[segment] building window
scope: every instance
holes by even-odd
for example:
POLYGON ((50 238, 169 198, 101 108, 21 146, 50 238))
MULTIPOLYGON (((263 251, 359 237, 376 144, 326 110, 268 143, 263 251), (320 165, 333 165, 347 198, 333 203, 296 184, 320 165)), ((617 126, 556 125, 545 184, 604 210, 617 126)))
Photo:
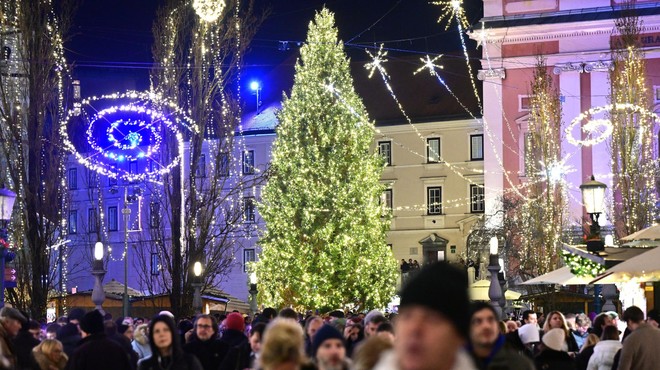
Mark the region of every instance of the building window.
POLYGON ((137 160, 132 160, 130 161, 129 162, 129 174, 137 174, 138 172, 138 165, 137 160))
POLYGON ((95 171, 89 170, 88 173, 88 187, 91 188, 96 188, 98 185, 98 175, 95 171))
POLYGON ((470 193, 471 213, 483 213, 485 210, 484 193, 484 189, 483 185, 470 185, 470 193))
POLYGON ((201 178, 207 177, 206 176, 206 161, 205 154, 201 154, 198 161, 196 171, 196 177, 201 178))
POLYGON ((161 215, 160 212, 160 204, 157 202, 151 202, 150 205, 150 210, 149 217, 150 215, 150 220, 149 224, 151 228, 158 228, 160 224, 161 215))
POLYGON ((229 153, 219 153, 217 172, 220 177, 225 177, 229 176, 230 162, 230 160, 229 153))
POLYGON ((409 254, 412 255, 417 255, 418 253, 418 247, 410 247, 409 250, 409 254))
POLYGON ((111 231, 118 231, 118 211, 117 206, 110 206, 112 207, 108 207, 108 230, 111 231))
POLYGON ((428 215, 438 215, 442 214, 442 187, 427 187, 427 207, 428 215))
POLYGON ((109 186, 113 186, 117 185, 117 179, 112 177, 108 177, 108 184, 109 186))
POLYGON ((470 160, 484 160, 483 147, 483 134, 477 134, 475 135, 470 135, 470 160))
POLYGON ((98 232, 98 228, 97 224, 98 220, 97 216, 97 212, 95 208, 92 208, 88 209, 88 232, 90 233, 94 233, 98 232))
POLYGON ((255 262, 256 260, 256 253, 255 249, 244 249, 243 260, 243 268, 244 272, 248 272, 247 269, 249 263, 251 262, 255 262))
POLYGON ((78 188, 77 183, 77 169, 75 168, 70 168, 68 172, 68 182, 69 188, 70 190, 74 190, 78 188))
POLYGON ((160 274, 161 267, 160 260, 158 253, 151 253, 151 274, 152 276, 156 276, 160 274))
POLYGON ((391 154, 392 156, 391 147, 391 141, 379 141, 378 144, 378 149, 379 153, 382 157, 387 166, 391 166, 392 164, 392 159, 391 154))
POLYGON ((76 234, 77 232, 77 210, 73 210, 69 212, 68 223, 68 230, 69 234, 76 234))
POLYGON ((254 150, 247 150, 243 152, 242 159, 242 170, 243 174, 254 174, 254 150))
POLYGON ((255 206, 254 197, 244 197, 243 200, 243 221, 246 222, 255 222, 255 206))
POLYGON ((431 138, 427 139, 427 162, 430 163, 436 163, 440 161, 440 149, 441 151, 440 142, 440 138, 431 138))
POLYGON ((389 212, 392 210, 393 206, 393 196, 392 189, 386 189, 385 191, 384 189, 381 199, 381 205, 383 209, 384 212, 389 212))

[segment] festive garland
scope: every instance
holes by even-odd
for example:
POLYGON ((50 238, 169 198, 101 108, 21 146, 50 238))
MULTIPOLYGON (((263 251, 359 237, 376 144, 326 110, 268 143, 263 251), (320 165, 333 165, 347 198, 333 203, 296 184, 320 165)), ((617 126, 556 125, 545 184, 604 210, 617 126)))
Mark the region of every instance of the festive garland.
POLYGON ((605 271, 605 267, 603 265, 578 255, 576 255, 567 251, 562 251, 562 257, 565 263, 570 269, 571 273, 579 277, 593 277, 597 276, 601 274, 605 271))

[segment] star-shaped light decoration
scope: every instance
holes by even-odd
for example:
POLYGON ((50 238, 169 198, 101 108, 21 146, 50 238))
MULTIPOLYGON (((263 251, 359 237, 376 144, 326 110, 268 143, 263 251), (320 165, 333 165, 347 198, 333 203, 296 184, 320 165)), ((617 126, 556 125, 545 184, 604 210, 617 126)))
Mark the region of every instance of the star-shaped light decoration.
POLYGON ((383 44, 381 44, 379 48, 377 53, 373 54, 368 50, 366 50, 367 54, 374 60, 370 63, 366 63, 365 68, 370 71, 368 77, 371 78, 377 69, 384 77, 389 77, 382 64, 389 60, 385 58, 387 54, 387 51, 383 51, 383 44))
POLYGON ((434 5, 438 5, 442 8, 442 12, 438 20, 439 23, 447 19, 445 30, 449 30, 448 29, 451 23, 452 18, 456 19, 459 27, 465 29, 469 28, 469 24, 464 11, 463 6, 463 0, 441 0, 430 2, 434 5))
POLYGON ((430 73, 432 76, 436 76, 436 68, 441 69, 445 68, 441 65, 435 64, 436 61, 444 55, 442 54, 435 56, 432 60, 429 55, 426 55, 425 58, 420 58, 420 61, 424 64, 414 72, 415 75, 425 69, 428 69, 430 73))
POLYGON ((225 0, 193 0, 193 8, 196 12, 199 17, 206 22, 211 23, 216 21, 221 15, 226 6, 225 0))
POLYGON ((540 177, 548 182, 549 185, 553 186, 553 187, 562 182, 567 173, 571 173, 576 171, 574 167, 566 164, 568 157, 566 157, 558 161, 554 161, 547 164, 540 162, 541 167, 541 171, 539 173, 540 177))

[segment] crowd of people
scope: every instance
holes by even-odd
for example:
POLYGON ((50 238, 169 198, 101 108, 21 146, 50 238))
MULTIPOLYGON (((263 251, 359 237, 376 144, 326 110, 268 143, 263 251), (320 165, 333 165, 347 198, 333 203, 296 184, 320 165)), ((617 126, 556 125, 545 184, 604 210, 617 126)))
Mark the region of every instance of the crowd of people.
POLYGON ((660 316, 656 310, 649 311, 646 318, 639 307, 628 307, 620 318, 616 312, 606 312, 590 317, 582 313, 576 315, 553 311, 545 315, 531 311, 524 311, 519 320, 501 320, 498 311, 487 302, 469 303, 466 274, 445 263, 436 263, 424 267, 411 277, 400 293, 401 300, 398 312, 387 315, 377 310, 366 313, 348 313, 338 310, 320 316, 310 311, 303 315, 288 307, 280 311, 268 307, 253 318, 234 312, 224 315, 197 315, 194 319, 177 319, 166 310, 150 319, 125 317, 115 320, 97 310, 86 312, 78 308, 43 329, 37 321, 27 319, 20 311, 6 306, 0 311, 0 369, 85 370, 125 369, 130 370, 234 370, 252 369, 275 370, 455 370, 487 369, 538 370, 631 370, 660 369, 660 316), (618 330, 619 320, 627 323, 623 334, 618 330))

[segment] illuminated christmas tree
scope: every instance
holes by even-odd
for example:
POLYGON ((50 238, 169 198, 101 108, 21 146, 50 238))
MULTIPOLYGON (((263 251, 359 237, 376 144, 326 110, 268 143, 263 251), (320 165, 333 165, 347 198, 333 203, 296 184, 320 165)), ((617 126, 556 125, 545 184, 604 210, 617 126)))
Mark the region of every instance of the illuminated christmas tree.
POLYGON ((566 224, 566 207, 565 182, 562 177, 567 171, 562 155, 561 144, 562 111, 559 92, 543 59, 539 58, 531 83, 530 112, 528 122, 528 132, 525 137, 525 172, 529 185, 526 190, 526 198, 521 206, 519 218, 521 231, 516 248, 521 273, 526 276, 537 276, 557 269, 560 256, 558 252, 562 237, 562 232, 566 224))
POLYGON ((657 191, 655 185, 657 170, 653 155, 654 120, 647 110, 650 106, 647 86, 644 54, 638 45, 641 26, 638 16, 631 15, 616 19, 615 24, 620 35, 612 44, 614 66, 610 73, 611 93, 610 99, 613 106, 610 116, 613 128, 610 150, 613 179, 613 219, 617 237, 623 237, 648 226, 653 220, 653 212, 657 199, 657 191))
POLYGON ((324 309, 350 307, 357 309, 384 307, 393 296, 398 266, 385 240, 389 220, 384 216, 379 201, 383 188, 379 182, 383 160, 368 149, 372 141, 372 123, 367 121, 364 107, 354 89, 342 43, 338 41, 333 14, 324 8, 310 24, 307 41, 301 49, 301 57, 297 64, 294 84, 290 96, 285 96, 282 109, 278 116, 279 125, 272 155, 272 175, 263 190, 260 210, 268 228, 260 241, 262 251, 256 267, 260 290, 260 302, 268 306, 324 309))

